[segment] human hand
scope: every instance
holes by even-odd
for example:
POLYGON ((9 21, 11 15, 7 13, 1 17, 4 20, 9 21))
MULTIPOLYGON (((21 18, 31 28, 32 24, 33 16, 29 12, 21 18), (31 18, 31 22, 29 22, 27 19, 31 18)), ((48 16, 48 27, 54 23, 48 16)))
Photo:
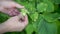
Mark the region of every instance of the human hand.
POLYGON ((7 14, 11 16, 15 16, 19 14, 20 12, 15 8, 24 8, 24 6, 20 5, 17 3, 13 1, 0 1, 0 11, 7 14))
POLYGON ((23 16, 20 14, 20 15, 13 17, 12 17, 9 19, 4 23, 6 25, 8 29, 7 28, 8 32, 18 31, 21 31, 26 27, 28 23, 28 19, 27 15, 23 16))

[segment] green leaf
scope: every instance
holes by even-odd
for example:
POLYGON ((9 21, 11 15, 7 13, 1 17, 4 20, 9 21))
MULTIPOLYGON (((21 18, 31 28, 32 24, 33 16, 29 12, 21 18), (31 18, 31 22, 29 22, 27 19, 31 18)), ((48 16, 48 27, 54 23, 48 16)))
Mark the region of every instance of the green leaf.
POLYGON ((33 26, 34 25, 30 24, 26 27, 26 30, 27 34, 32 34, 34 30, 33 26))
POLYGON ((22 10, 21 8, 21 13, 25 16, 27 14, 29 14, 28 10, 24 8, 22 10))
POLYGON ((58 26, 58 33, 56 34, 60 34, 60 26, 58 26))
POLYGON ((41 3, 37 5, 37 8, 39 12, 41 12, 46 11, 47 5, 48 4, 42 3, 41 3))
POLYGON ((60 16, 58 13, 45 13, 44 15, 43 13, 43 17, 46 21, 50 22, 54 22, 57 21, 60 16))
POLYGON ((0 12, 0 21, 1 23, 7 20, 10 16, 9 16, 5 14, 0 12))
POLYGON ((52 2, 56 4, 60 4, 60 0, 49 0, 52 2))
POLYGON ((30 14, 31 19, 34 21, 36 21, 38 18, 38 13, 36 12, 32 14, 30 14))
POLYGON ((37 10, 40 12, 53 12, 54 11, 54 7, 53 3, 49 2, 48 3, 46 2, 42 2, 37 5, 37 10))
POLYGON ((34 13, 36 11, 35 4, 33 3, 28 3, 24 6, 29 10, 30 13, 34 13))
POLYGON ((56 23, 49 23, 41 16, 40 16, 38 21, 36 22, 38 22, 37 26, 38 24, 37 29, 37 34, 57 34, 57 28, 56 23))

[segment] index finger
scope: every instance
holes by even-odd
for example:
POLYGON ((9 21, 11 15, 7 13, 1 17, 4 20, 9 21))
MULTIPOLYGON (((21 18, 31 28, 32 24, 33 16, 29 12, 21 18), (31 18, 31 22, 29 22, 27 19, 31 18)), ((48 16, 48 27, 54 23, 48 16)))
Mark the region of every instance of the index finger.
POLYGON ((14 5, 18 8, 23 8, 25 7, 21 5, 15 2, 14 1, 14 5))

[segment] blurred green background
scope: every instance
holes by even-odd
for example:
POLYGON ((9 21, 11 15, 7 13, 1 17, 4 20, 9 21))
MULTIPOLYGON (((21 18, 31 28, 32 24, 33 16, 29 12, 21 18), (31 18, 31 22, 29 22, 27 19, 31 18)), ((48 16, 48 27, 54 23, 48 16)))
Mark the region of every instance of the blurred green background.
MULTIPOLYGON (((29 23, 27 27, 21 32, 8 32, 4 34, 60 34, 60 0, 13 0, 16 2, 24 6, 25 6, 26 10, 27 10, 29 11, 27 12, 26 12, 28 15, 29 23), (29 14, 27 13, 29 12, 29 14)), ((5 14, 0 12, 0 22, 2 23, 8 19, 9 18, 11 17, 5 14)), ((21 11, 24 12, 25 10, 21 11)))

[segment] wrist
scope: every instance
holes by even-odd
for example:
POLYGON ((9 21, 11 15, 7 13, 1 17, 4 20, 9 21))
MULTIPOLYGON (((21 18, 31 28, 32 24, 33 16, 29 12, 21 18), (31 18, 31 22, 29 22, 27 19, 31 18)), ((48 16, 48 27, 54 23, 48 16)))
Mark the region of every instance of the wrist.
POLYGON ((0 33, 3 33, 8 32, 8 27, 5 23, 1 23, 3 24, 0 24, 0 33))

